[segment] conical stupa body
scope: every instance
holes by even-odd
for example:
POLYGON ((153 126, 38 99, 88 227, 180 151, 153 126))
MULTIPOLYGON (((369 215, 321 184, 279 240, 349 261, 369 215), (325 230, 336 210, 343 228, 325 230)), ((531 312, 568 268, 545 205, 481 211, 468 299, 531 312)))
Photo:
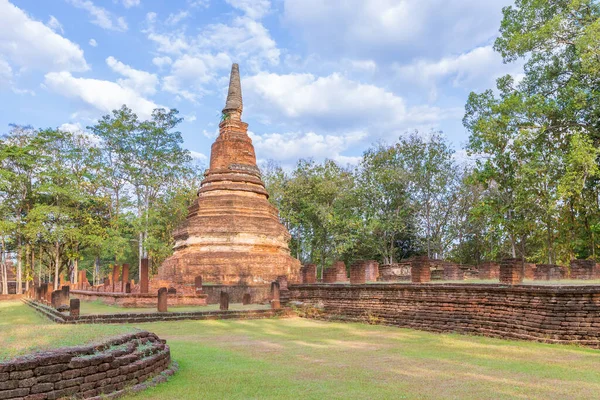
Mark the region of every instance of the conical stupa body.
POLYGON ((174 253, 160 266, 158 275, 154 280, 156 285, 168 285, 193 294, 195 277, 202 276, 202 282, 229 284, 268 284, 281 275, 286 275, 291 280, 296 280, 301 263, 290 256, 288 244, 290 236, 286 228, 280 223, 277 210, 268 200, 268 194, 262 181, 251 139, 247 134, 248 125, 241 121, 242 103, 238 65, 233 64, 228 97, 220 126, 220 134, 212 146, 210 164, 200 188, 197 199, 190 208, 187 218, 174 233, 175 242, 174 253))

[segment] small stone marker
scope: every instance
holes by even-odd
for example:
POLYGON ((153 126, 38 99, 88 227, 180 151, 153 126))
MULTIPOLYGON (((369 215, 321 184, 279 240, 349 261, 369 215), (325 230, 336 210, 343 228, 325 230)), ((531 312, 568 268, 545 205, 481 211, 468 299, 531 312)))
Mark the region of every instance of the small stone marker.
POLYGON ((129 292, 126 292, 126 285, 129 279, 129 264, 123 264, 122 268, 121 279, 121 290, 124 294, 129 292))
POLYGON ((141 261, 140 282, 139 280, 140 288, 140 293, 145 294, 149 293, 149 261, 147 258, 143 258, 141 261))
POLYGON ((223 311, 227 311, 229 307, 229 295, 227 292, 223 291, 221 291, 220 294, 220 310, 223 311))
POLYGON ((70 316, 75 318, 79 318, 80 312, 80 300, 78 299, 70 299, 69 306, 70 316))
POLYGON ((69 303, 70 293, 70 286, 66 285, 67 286, 63 286, 61 290, 62 294, 61 299, 61 305, 66 305, 69 303))
POLYGON ((202 285, 203 283, 202 279, 202 276, 196 276, 195 279, 195 291, 197 295, 203 291, 202 285))
POLYGON ((57 308, 61 306, 60 302, 62 295, 62 291, 60 290, 56 290, 51 293, 51 306, 56 309, 57 308))
POLYGON ((158 290, 158 307, 157 305, 158 312, 167 312, 168 292, 167 288, 163 287, 158 290))
POLYGON ((271 298, 272 296, 271 304, 271 308, 276 310, 281 308, 280 299, 280 287, 279 282, 275 281, 271 283, 271 298))
POLYGON ((251 297, 250 293, 245 293, 243 296, 242 303, 243 305, 247 305, 251 304, 251 297))
POLYGON ((131 283, 129 282, 127 282, 125 286, 125 293, 130 294, 131 292, 131 283))

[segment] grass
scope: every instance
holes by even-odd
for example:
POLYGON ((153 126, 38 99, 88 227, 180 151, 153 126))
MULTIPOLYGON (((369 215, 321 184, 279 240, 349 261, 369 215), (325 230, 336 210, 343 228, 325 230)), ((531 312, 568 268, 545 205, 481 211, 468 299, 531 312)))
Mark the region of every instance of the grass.
MULTIPOLYGON (((503 340, 454 334, 437 334, 390 327, 352 323, 323 322, 296 318, 286 319, 195 321, 162 322, 139 324, 134 326, 154 332, 168 341, 172 356, 180 365, 179 372, 166 383, 125 398, 129 400, 152 399, 281 399, 292 398, 315 399, 596 399, 600 390, 600 351, 578 347, 503 340)), ((97 326, 52 325, 36 316, 31 309, 12 301, 10 306, 0 302, 3 310, 12 309, 9 313, 0 314, 2 322, 30 324, 29 330, 45 331, 51 327, 66 334, 79 327, 101 328, 97 326)), ((18 341, 39 340, 42 334, 22 337, 18 341)))
POLYGON ((36 313, 28 306, 19 301, 0 301, 0 362, 17 356, 54 348, 98 342, 108 337, 132 331, 132 327, 109 325, 58 325, 36 313))
MULTIPOLYGON (((80 311, 81 315, 113 314, 130 313, 152 313, 157 312, 157 307, 135 308, 128 308, 104 304, 100 301, 82 301, 80 304, 80 311)), ((168 306, 168 312, 187 312, 210 311, 215 311, 219 310, 219 304, 213 304, 205 306, 168 306)), ((229 308, 231 310, 254 310, 269 309, 270 305, 253 304, 249 305, 243 305, 240 303, 230 303, 229 308)))
POLYGON ((339 399, 594 399, 600 390, 600 351, 572 346, 551 345, 449 334, 442 335, 390 327, 324 322, 296 318, 277 320, 217 321, 188 321, 177 323, 153 323, 140 325, 166 339, 171 347, 172 357, 180 363, 180 371, 167 383, 127 398, 131 400, 175 398, 180 399, 266 399, 273 398, 339 399))

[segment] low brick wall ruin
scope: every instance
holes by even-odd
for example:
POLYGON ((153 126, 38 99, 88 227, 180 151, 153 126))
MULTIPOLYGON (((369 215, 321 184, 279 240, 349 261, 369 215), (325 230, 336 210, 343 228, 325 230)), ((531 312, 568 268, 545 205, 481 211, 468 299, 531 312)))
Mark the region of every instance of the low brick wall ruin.
POLYGON ((600 348, 600 286, 517 286, 454 284, 387 284, 365 285, 335 285, 317 284, 313 285, 290 285, 290 300, 304 303, 308 307, 320 309, 320 317, 383 324, 439 332, 456 332, 482 335, 501 338, 532 340, 551 343, 573 343, 600 348))
MULTIPOLYGON (((122 293, 100 292, 91 291, 71 290, 70 297, 79 299, 83 301, 100 301, 105 304, 123 307, 129 307, 133 308, 140 307, 156 307, 157 303, 157 293, 150 294, 130 293, 122 293)), ((184 306, 207 305, 207 295, 190 295, 168 294, 168 303, 171 305, 184 306)))
POLYGON ((287 317, 291 315, 286 309, 275 310, 271 309, 259 310, 240 310, 218 311, 176 312, 127 313, 81 315, 77 317, 73 317, 65 313, 62 313, 47 305, 31 300, 25 300, 25 303, 31 306, 36 311, 40 313, 56 323, 65 324, 102 324, 115 323, 119 324, 153 322, 191 320, 209 320, 232 319, 257 319, 279 317, 287 317))
POLYGON ((20 357, 0 364, 0 399, 25 399, 92 398, 102 398, 106 395, 116 396, 124 393, 125 388, 136 392, 149 384, 153 384, 166 380, 166 375, 172 375, 174 370, 171 364, 169 347, 153 333, 142 331, 134 333, 122 335, 100 344, 65 348, 20 357))

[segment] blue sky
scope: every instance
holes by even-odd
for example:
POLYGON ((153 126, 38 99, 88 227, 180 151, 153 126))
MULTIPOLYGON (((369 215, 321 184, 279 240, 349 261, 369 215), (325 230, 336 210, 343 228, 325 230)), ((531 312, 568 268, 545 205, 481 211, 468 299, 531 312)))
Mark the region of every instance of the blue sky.
POLYGON ((468 93, 494 87, 495 78, 506 74, 521 75, 522 63, 506 65, 491 48, 500 24, 502 7, 512 4, 512 0, 73 0, 0 0, 0 124, 8 131, 8 123, 81 130, 109 111, 125 103, 144 118, 157 106, 176 107, 185 119, 180 127, 186 146, 198 160, 206 160, 216 133, 232 61, 240 64, 244 105, 243 120, 250 124, 250 131, 259 160, 272 159, 287 167, 300 158, 334 159, 343 164, 354 163, 366 148, 378 141, 391 142, 408 130, 443 130, 458 151, 469 138, 461 122, 468 93))

